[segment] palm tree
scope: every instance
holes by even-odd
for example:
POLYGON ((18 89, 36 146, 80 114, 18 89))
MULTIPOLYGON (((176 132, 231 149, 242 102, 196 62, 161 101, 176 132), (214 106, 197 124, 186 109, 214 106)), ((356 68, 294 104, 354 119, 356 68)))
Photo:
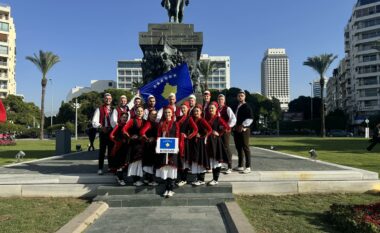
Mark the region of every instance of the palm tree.
POLYGON ((138 93, 137 92, 140 88, 144 86, 144 82, 142 81, 133 81, 132 84, 132 89, 134 93, 138 93))
POLYGON ((324 77, 326 72, 331 64, 337 57, 336 55, 330 54, 323 54, 319 56, 309 57, 308 56, 307 60, 302 64, 310 67, 313 69, 319 74, 320 78, 319 83, 320 83, 321 97, 321 137, 325 137, 326 133, 325 126, 325 117, 324 102, 324 98, 323 93, 324 89, 325 81, 324 77))
POLYGON ((48 79, 46 78, 48 72, 54 65, 60 61, 60 57, 56 55, 51 52, 45 52, 41 50, 40 50, 38 56, 36 53, 32 56, 27 56, 26 59, 30 61, 37 66, 37 68, 41 71, 42 75, 41 86, 42 86, 41 101, 41 110, 40 116, 41 114, 40 135, 40 136, 41 141, 44 137, 44 119, 45 121, 44 112, 44 107, 45 97, 46 87, 48 79))
POLYGON ((204 90, 207 90, 208 88, 208 80, 214 71, 217 70, 216 64, 217 63, 209 60, 203 60, 199 62, 198 69, 200 73, 203 77, 204 81, 204 90))

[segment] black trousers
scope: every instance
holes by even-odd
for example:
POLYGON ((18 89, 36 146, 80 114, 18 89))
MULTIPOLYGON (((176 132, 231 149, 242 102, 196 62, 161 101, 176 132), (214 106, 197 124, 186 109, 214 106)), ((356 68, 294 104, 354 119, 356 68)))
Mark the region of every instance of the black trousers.
POLYGON ((235 145, 238 155, 238 165, 239 167, 243 167, 243 153, 244 151, 245 159, 245 166, 246 168, 251 167, 251 157, 249 145, 250 130, 249 128, 244 131, 240 132, 234 131, 234 139, 235 145))
MULTIPOLYGON (((99 169, 103 169, 104 165, 105 154, 106 148, 108 151, 108 155, 111 153, 113 145, 113 143, 110 139, 110 133, 99 132, 99 145, 100 143, 99 150, 98 163, 99 169)), ((108 164, 109 167, 113 167, 112 160, 110 157, 111 156, 107 156, 108 164)))
POLYGON ((375 139, 375 138, 371 140, 372 142, 367 148, 368 151, 370 151, 375 147, 377 143, 380 143, 380 139, 378 138, 375 139))
POLYGON ((165 182, 165 186, 166 190, 173 191, 174 187, 174 180, 170 178, 167 178, 165 182))
POLYGON ((232 167, 232 154, 230 150, 229 144, 230 140, 230 134, 231 134, 230 132, 226 132, 226 134, 225 132, 221 138, 222 138, 222 142, 225 152, 226 150, 227 156, 227 160, 228 158, 227 164, 228 162, 228 168, 231 169, 232 167))

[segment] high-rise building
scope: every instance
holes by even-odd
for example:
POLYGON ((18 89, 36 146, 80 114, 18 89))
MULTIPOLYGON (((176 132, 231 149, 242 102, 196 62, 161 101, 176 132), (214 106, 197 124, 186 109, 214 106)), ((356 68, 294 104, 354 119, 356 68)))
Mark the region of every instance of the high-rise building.
POLYGON ((380 55, 379 50, 380 48, 376 42, 380 40, 380 0, 358 0, 353 9, 352 15, 345 29, 345 48, 346 56, 340 63, 338 69, 338 82, 336 82, 340 89, 342 98, 342 107, 345 112, 349 114, 350 118, 352 124, 359 123, 369 116, 377 113, 380 109, 380 96, 379 92, 380 88, 380 55))
MULTIPOLYGON (((230 88, 230 57, 226 56, 210 56, 206 54, 202 54, 200 60, 209 60, 216 63, 216 68, 208 80, 208 85, 209 89, 221 90, 230 88)), ((128 60, 118 61, 117 72, 117 89, 125 89, 129 90, 133 88, 133 82, 142 82, 143 80, 141 62, 142 64, 142 59, 136 59, 132 60, 128 60)), ((203 80, 202 75, 201 76, 201 80, 203 80)))
POLYGON ((264 57, 262 61, 261 68, 261 90, 263 95, 269 98, 273 97, 279 100, 281 105, 281 110, 287 111, 290 98, 290 89, 289 84, 290 80, 289 61, 288 57, 286 53, 285 49, 279 48, 270 48, 265 52, 264 57))
POLYGON ((112 80, 91 80, 90 87, 85 87, 77 86, 71 89, 67 95, 66 98, 66 102, 68 102, 75 98, 76 98, 85 93, 93 92, 102 92, 108 89, 111 89, 116 88, 116 82, 112 80))
POLYGON ((13 20, 11 16, 11 7, 7 5, 0 4, 0 98, 3 98, 10 94, 16 95, 15 67, 16 63, 16 37, 15 26, 13 20))

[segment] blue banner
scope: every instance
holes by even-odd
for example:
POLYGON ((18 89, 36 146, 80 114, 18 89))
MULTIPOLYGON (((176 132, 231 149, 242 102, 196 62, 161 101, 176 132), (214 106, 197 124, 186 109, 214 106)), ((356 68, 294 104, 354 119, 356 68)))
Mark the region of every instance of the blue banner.
POLYGON ((176 94, 177 102, 187 97, 193 93, 192 84, 188 67, 186 63, 181 65, 174 68, 168 72, 160 76, 153 81, 144 86, 140 90, 140 94, 147 103, 149 95, 155 96, 156 100, 156 109, 159 109, 169 104, 168 99, 170 93, 176 94))

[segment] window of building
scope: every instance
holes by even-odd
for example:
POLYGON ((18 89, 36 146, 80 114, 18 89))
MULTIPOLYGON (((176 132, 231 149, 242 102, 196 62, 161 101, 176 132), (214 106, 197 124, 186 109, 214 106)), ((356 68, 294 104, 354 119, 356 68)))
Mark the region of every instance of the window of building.
POLYGON ((118 78, 119 82, 124 82, 124 78, 120 77, 119 76, 119 80, 118 78))
POLYGON ((122 70, 119 70, 118 73, 120 75, 124 75, 126 73, 122 70))
POLYGON ((112 82, 108 82, 108 86, 111 87, 113 86, 113 83, 112 82))
POLYGON ((137 70, 133 70, 135 71, 132 71, 132 74, 137 76, 138 74, 139 76, 139 72, 137 70))
POLYGON ((125 88, 125 84, 119 84, 119 88, 125 88))
POLYGON ((126 70, 125 73, 127 75, 131 75, 132 73, 132 71, 130 70, 126 70))
POLYGON ((125 87, 128 88, 132 88, 132 84, 126 84, 125 87))
POLYGON ((370 107, 377 106, 378 102, 377 100, 368 100, 364 101, 364 106, 366 107, 370 107))
POLYGON ((0 54, 8 54, 8 47, 6 46, 1 46, 0 44, 0 54))
POLYGON ((8 32, 9 30, 9 24, 4 22, 0 22, 0 31, 4 31, 8 32))

